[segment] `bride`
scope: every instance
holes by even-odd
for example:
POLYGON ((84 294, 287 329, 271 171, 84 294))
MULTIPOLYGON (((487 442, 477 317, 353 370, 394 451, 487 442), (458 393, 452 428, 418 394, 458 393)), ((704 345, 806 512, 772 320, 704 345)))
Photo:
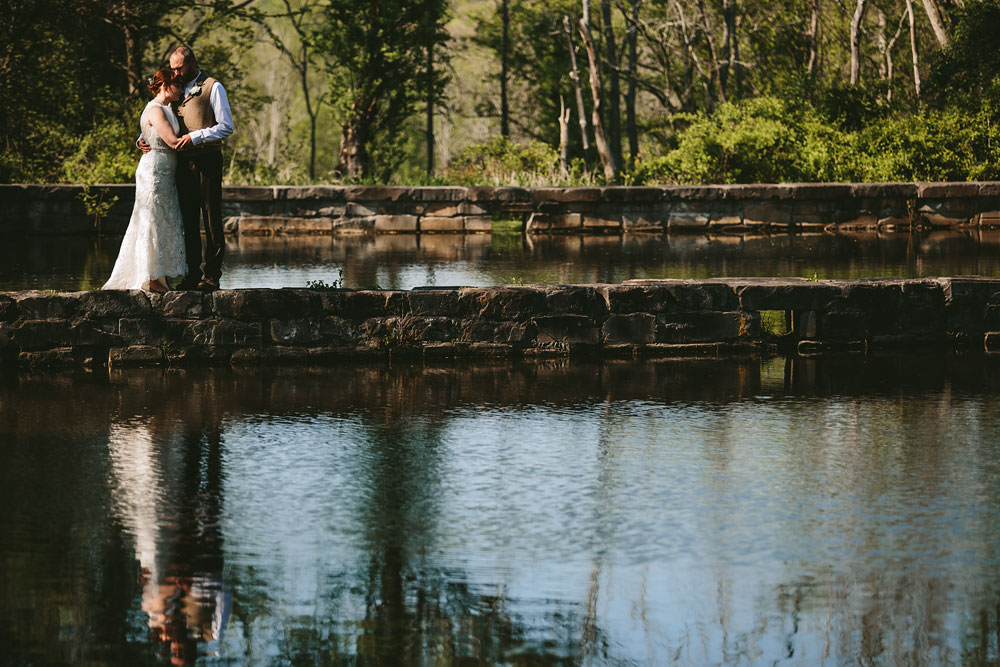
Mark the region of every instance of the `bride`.
POLYGON ((183 228, 175 177, 177 155, 174 149, 178 142, 179 122, 170 104, 182 98, 182 85, 171 69, 161 69, 150 80, 149 89, 156 96, 146 106, 140 117, 142 138, 153 148, 140 159, 136 173, 135 205, 112 274, 102 289, 141 289, 156 292, 167 292, 166 276, 184 275, 186 268, 183 228))

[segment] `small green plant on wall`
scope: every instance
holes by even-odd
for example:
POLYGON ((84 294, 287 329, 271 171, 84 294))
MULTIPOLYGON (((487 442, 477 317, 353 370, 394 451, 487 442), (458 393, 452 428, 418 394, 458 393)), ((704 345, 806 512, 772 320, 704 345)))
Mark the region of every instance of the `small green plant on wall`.
POLYGON ((343 269, 339 269, 337 278, 328 283, 322 280, 310 280, 305 283, 308 289, 324 291, 334 290, 343 288, 343 269))

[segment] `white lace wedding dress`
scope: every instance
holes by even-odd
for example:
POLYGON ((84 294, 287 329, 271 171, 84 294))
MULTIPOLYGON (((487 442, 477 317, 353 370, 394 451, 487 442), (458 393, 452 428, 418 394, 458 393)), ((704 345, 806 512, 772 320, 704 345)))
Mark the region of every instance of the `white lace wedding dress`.
POLYGON ((142 136, 152 149, 141 158, 136 171, 136 187, 134 208, 111 276, 102 289, 148 289, 151 280, 184 274, 186 266, 183 226, 175 178, 177 155, 160 137, 148 118, 153 108, 161 107, 176 134, 180 130, 177 117, 169 106, 149 101, 140 118, 142 136))

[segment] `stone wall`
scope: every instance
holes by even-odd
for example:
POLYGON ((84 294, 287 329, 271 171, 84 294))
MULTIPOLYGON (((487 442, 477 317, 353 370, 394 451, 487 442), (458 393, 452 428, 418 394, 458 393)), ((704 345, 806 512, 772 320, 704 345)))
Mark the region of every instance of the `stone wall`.
POLYGON ((173 292, 162 295, 133 291, 54 292, 0 292, 0 364, 6 367, 57 366, 330 363, 351 359, 414 356, 424 358, 503 358, 583 354, 612 357, 744 355, 788 351, 806 355, 838 350, 858 351, 913 346, 1000 351, 1000 279, 943 278, 923 280, 808 281, 801 279, 749 279, 630 281, 619 285, 519 286, 392 291, 314 290, 226 290, 213 293, 173 292))
MULTIPOLYGON (((913 229, 1000 228, 1000 182, 966 183, 802 184, 647 187, 522 188, 510 187, 301 186, 231 187, 223 189, 227 231, 243 234, 469 233, 491 231, 493 219, 523 219, 529 233, 640 233, 730 231, 783 231, 860 229, 886 231, 913 229)), ((124 233, 132 206, 135 187, 127 185, 91 186, 89 195, 111 205, 101 220, 85 212, 82 186, 0 185, 0 235, 9 234, 124 233)))

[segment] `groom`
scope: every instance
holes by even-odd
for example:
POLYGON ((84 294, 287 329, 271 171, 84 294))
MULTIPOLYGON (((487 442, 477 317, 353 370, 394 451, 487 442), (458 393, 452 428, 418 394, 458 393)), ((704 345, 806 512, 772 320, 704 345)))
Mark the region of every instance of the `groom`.
MULTIPOLYGON (((176 108, 182 135, 178 145, 177 186, 184 227, 185 245, 188 268, 186 277, 178 283, 176 289, 218 290, 225 245, 221 206, 222 192, 222 140, 233 133, 234 125, 226 92, 221 83, 199 70, 194 52, 187 46, 179 46, 169 55, 169 66, 179 78, 184 88, 184 97, 176 108), (205 229, 204 268, 202 273, 202 250, 199 221, 203 216, 205 229)), ((144 152, 149 149, 140 139, 140 147, 144 152)))

